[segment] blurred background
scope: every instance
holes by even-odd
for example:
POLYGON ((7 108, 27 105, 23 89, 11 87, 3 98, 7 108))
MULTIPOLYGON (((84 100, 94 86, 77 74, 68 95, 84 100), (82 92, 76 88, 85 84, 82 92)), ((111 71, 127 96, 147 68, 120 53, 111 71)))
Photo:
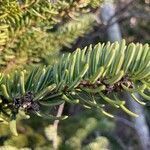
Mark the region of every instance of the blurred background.
MULTIPOLYGON (((84 108, 78 105, 71 105, 67 104, 63 107, 53 108, 55 113, 62 113, 71 116, 67 119, 62 121, 53 121, 44 119, 34 116, 32 116, 30 120, 23 120, 18 123, 17 129, 19 133, 18 137, 12 136, 7 125, 0 125, 0 150, 21 150, 26 150, 30 149, 37 150, 49 150, 53 149, 68 150, 150 150, 150 102, 145 107, 141 106, 134 102, 130 101, 127 94, 121 95, 126 98, 131 110, 140 114, 140 118, 132 118, 125 114, 119 111, 109 110, 114 112, 116 117, 113 119, 108 118, 97 112, 93 112, 92 110, 84 108)), ((42 57, 42 59, 36 58, 37 54, 35 53, 33 58, 28 61, 28 65, 31 61, 35 64, 41 63, 45 65, 52 64, 59 60, 63 53, 73 52, 77 48, 83 48, 91 44, 95 45, 99 42, 118 41, 125 39, 127 43, 133 42, 148 43, 150 44, 150 0, 105 0, 99 3, 98 1, 94 0, 88 5, 83 5, 85 0, 76 0, 75 2, 71 0, 72 6, 65 6, 65 1, 63 1, 65 8, 61 13, 62 17, 56 19, 60 20, 49 25, 48 21, 42 24, 41 22, 36 26, 32 27, 27 33, 18 38, 21 42, 16 46, 23 51, 26 49, 34 49, 38 52, 43 51, 44 48, 49 50, 51 53, 42 57), (74 8, 74 3, 79 5, 74 8), (28 38, 28 44, 24 41, 28 38)), ((20 59, 16 64, 9 60, 6 64, 1 64, 1 68, 6 72, 9 72, 12 66, 19 66, 20 59)), ((48 1, 55 5, 58 0, 48 1)))

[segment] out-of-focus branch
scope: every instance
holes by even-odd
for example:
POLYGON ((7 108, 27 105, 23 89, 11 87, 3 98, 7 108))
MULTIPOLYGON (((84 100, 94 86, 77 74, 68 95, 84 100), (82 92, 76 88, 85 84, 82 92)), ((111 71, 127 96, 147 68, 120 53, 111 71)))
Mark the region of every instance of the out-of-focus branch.
POLYGON ((129 7, 133 4, 134 0, 131 0, 131 1, 127 3, 124 7, 120 8, 119 10, 114 13, 114 16, 113 14, 109 20, 108 19, 107 25, 112 24, 111 21, 112 23, 113 18, 117 18, 115 17, 119 18, 117 17, 121 15, 120 14, 122 15, 125 11, 126 12, 129 7))
MULTIPOLYGON (((108 28, 116 23, 120 23, 131 18, 131 17, 135 17, 139 18, 148 19, 150 18, 150 12, 145 14, 145 11, 143 14, 143 10, 139 10, 138 8, 139 11, 136 10, 136 12, 134 9, 130 10, 131 7, 134 6, 136 7, 134 2, 135 2, 134 0, 130 0, 126 5, 116 11, 115 12, 109 19, 109 20, 106 21, 108 22, 102 22, 99 17, 99 15, 102 13, 100 13, 102 9, 100 8, 101 9, 97 10, 96 15, 97 23, 102 26, 100 30, 101 31, 103 27, 105 32, 107 28, 108 30, 108 28)), ((99 34, 98 32, 97 34, 99 34)))
POLYGON ((136 129, 134 123, 124 118, 116 116, 115 120, 124 124, 134 129, 136 129))
MULTIPOLYGON (((58 128, 59 120, 55 120, 53 126, 55 130, 55 133, 53 139, 53 146, 54 150, 57 150, 58 148, 58 138, 57 134, 58 128)), ((60 105, 58 109, 57 116, 57 117, 61 117, 62 114, 64 109, 64 103, 60 105)))

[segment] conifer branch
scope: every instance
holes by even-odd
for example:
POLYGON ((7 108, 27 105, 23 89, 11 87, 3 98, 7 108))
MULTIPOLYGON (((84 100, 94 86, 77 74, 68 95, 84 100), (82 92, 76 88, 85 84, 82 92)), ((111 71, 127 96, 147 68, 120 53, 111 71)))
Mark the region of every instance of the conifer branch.
MULTIPOLYGON (((0 16, 0 67, 6 69, 3 71, 8 72, 14 68, 21 66, 28 63, 28 64, 33 63, 38 63, 44 60, 46 61, 48 60, 44 53, 51 54, 53 50, 58 52, 63 46, 68 46, 75 41, 77 37, 82 36, 86 33, 92 29, 93 24, 94 20, 93 15, 89 14, 89 17, 83 14, 92 8, 92 2, 88 1, 81 2, 77 0, 73 1, 58 1, 55 3, 48 2, 48 0, 42 1, 43 0, 27 1, 21 1, 13 0, 11 1, 0 1, 0 11, 1 9, 0 16), (61 25, 55 32, 55 27, 59 24, 65 24, 61 25), (62 42, 58 44, 57 40, 51 40, 55 38, 62 42), (73 22, 67 21, 71 18, 73 22), (82 14, 82 18, 78 17, 82 14)), ((50 56, 48 54, 48 59, 50 56)))
POLYGON ((67 102, 73 104, 80 104, 88 108, 96 109, 102 113, 110 117, 114 117, 113 114, 106 112, 105 109, 107 105, 111 105, 112 107, 121 109, 127 113, 132 116, 137 117, 138 115, 126 108, 126 101, 119 98, 119 92, 127 92, 133 97, 135 101, 143 105, 146 105, 143 101, 138 99, 134 94, 135 92, 140 94, 144 99, 150 101, 150 96, 144 91, 150 91, 150 48, 148 44, 143 45, 138 43, 136 44, 131 43, 127 46, 124 40, 120 44, 117 42, 113 43, 101 44, 100 43, 93 47, 92 45, 86 47, 82 50, 78 48, 74 53, 70 54, 63 55, 60 61, 52 66, 41 68, 35 68, 32 72, 28 73, 28 71, 17 71, 12 75, 3 76, 1 80, 0 87, 1 87, 0 94, 1 101, 0 108, 2 119, 5 117, 8 122, 13 118, 17 118, 18 114, 23 111, 28 115, 31 113, 35 113, 39 116, 54 119, 65 119, 67 116, 56 117, 49 114, 43 114, 41 107, 46 106, 50 107, 62 104, 62 103, 67 102))

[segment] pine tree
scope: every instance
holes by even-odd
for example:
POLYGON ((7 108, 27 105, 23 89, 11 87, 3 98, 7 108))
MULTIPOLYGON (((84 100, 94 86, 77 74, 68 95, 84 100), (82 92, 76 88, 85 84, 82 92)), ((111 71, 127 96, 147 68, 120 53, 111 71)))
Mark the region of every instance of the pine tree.
POLYGON ((82 49, 78 49, 72 53, 63 54, 59 60, 59 53, 64 46, 70 46, 80 36, 82 36, 92 30, 95 20, 92 11, 99 6, 101 2, 98 0, 69 0, 57 1, 27 0, 8 0, 4 1, 0 0, 0 71, 0 121, 3 123, 9 124, 11 132, 15 135, 17 135, 16 124, 16 120, 24 119, 28 119, 32 113, 43 118, 58 119, 64 119, 68 116, 55 117, 44 109, 41 108, 49 108, 53 109, 54 107, 64 103, 79 104, 85 107, 99 112, 109 117, 114 118, 113 114, 106 111, 107 106, 111 105, 114 109, 119 108, 135 118, 139 115, 130 111, 126 106, 125 100, 120 99, 120 92, 128 92, 134 100, 142 105, 146 105, 144 101, 140 100, 135 96, 135 92, 139 93, 145 100, 150 100, 150 98, 146 91, 150 91, 150 86, 149 79, 150 75, 149 50, 150 48, 148 44, 143 45, 139 43, 126 45, 124 40, 120 43, 116 42, 103 44, 99 43, 95 46, 91 45, 82 49))

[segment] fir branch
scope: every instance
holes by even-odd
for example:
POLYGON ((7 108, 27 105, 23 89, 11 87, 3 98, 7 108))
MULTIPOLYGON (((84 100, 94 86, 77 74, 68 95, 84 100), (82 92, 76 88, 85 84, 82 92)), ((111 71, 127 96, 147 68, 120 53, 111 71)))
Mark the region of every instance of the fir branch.
POLYGON ((35 63, 40 62, 43 58, 47 61, 47 57, 45 57, 45 53, 54 53, 50 51, 58 51, 64 46, 69 45, 76 40, 78 36, 82 36, 86 33, 92 28, 94 20, 90 13, 88 17, 83 15, 82 18, 77 17, 86 12, 90 8, 92 3, 88 2, 70 1, 57 1, 57 3, 51 3, 47 1, 18 1, 14 0, 12 1, 0 1, 0 36, 1 34, 0 41, 0 66, 5 69, 5 72, 8 72, 17 66, 23 66, 21 65, 33 62, 35 63), (70 19, 68 18, 73 18, 74 20, 62 26, 56 31, 47 32, 48 29, 53 28, 59 23, 63 20, 70 19), (51 39, 58 38, 57 42, 51 39), (63 40, 65 36, 66 40, 63 40))
MULTIPOLYGON (((110 117, 114 117, 113 115, 105 111, 105 106, 110 105, 115 108, 119 108, 127 113, 132 116, 137 117, 138 115, 130 111, 125 105, 125 101, 120 99, 119 98, 119 92, 127 92, 132 95, 137 103, 144 104, 133 94, 136 92, 140 94, 145 100, 150 100, 150 96, 145 92, 145 90, 149 91, 150 87, 150 65, 149 61, 150 53, 150 48, 148 44, 143 45, 138 43, 136 44, 131 43, 127 46, 124 40, 119 44, 118 42, 113 43, 101 44, 100 43, 93 47, 91 46, 87 47, 82 50, 78 49, 72 54, 63 55, 59 63, 55 64, 52 66, 41 69, 36 67, 29 75, 26 71, 17 72, 13 75, 4 76, 0 84, 1 89, 0 94, 1 100, 1 114, 7 116, 8 119, 15 115, 16 116, 19 112, 21 110, 28 114, 32 112, 36 114, 47 118, 49 116, 44 114, 39 107, 46 106, 55 106, 61 104, 66 101, 66 102, 74 104, 78 103, 88 108, 94 108, 106 115, 110 117)), ((66 116, 58 117, 53 116, 49 115, 51 119, 59 119, 66 118, 66 116)))
POLYGON ((65 46, 69 47, 79 36, 83 36, 84 35, 91 30, 94 24, 94 16, 91 14, 87 14, 89 15, 84 15, 81 17, 76 18, 76 20, 70 21, 65 24, 64 25, 59 27, 55 32, 45 32, 38 28, 33 28, 28 31, 24 36, 20 36, 20 38, 15 42, 13 42, 13 47, 9 46, 7 50, 7 48, 0 54, 1 58, 0 65, 4 68, 5 72, 9 72, 13 68, 33 63, 40 63, 47 62, 48 65, 50 60, 52 61, 54 53, 55 51, 55 56, 57 56, 62 47, 65 46))
MULTIPOLYGON (((82 13, 88 12, 93 3, 88 1, 81 2, 77 0, 73 1, 65 1, 67 0, 59 1, 55 2, 57 3, 52 3, 47 0, 43 1, 44 0, 26 1, 21 1, 13 0, 11 1, 0 1, 0 27, 3 28, 7 26, 10 32, 7 36, 10 40, 9 43, 15 36, 16 38, 18 34, 27 32, 25 30, 30 28, 33 27, 39 27, 43 29, 52 27, 58 23, 60 23, 63 19, 68 18, 74 18, 78 16, 82 13)), ((0 43, 0 45, 8 44, 3 41, 3 42, 0 43)))

